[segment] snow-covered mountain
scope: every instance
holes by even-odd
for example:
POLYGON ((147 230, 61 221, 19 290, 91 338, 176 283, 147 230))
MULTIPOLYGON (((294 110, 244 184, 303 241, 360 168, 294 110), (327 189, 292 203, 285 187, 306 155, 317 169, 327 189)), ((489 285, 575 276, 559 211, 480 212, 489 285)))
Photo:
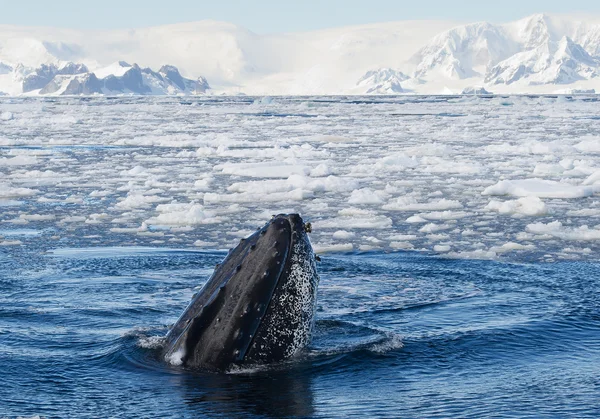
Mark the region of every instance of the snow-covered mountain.
POLYGON ((417 52, 412 59, 416 66, 414 75, 429 80, 441 80, 482 79, 487 86, 518 84, 517 91, 527 91, 533 86, 548 85, 551 92, 551 85, 562 85, 593 80, 598 85, 596 78, 600 75, 600 25, 579 21, 539 14, 519 21, 500 25, 494 25, 487 23, 477 23, 457 27, 438 35, 429 43, 417 52))
POLYGON ((484 75, 491 63, 496 63, 519 51, 518 45, 506 36, 503 28, 485 22, 471 24, 457 27, 436 36, 413 56, 412 61, 416 64, 415 77, 425 77, 429 75, 454 79, 465 79, 484 75))
POLYGON ((131 65, 124 61, 120 61, 91 73, 86 65, 80 63, 66 62, 59 65, 53 64, 42 64, 36 68, 29 68, 19 63, 15 68, 5 65, 6 70, 4 75, 11 78, 14 91, 25 94, 54 95, 117 95, 121 94, 148 95, 204 94, 211 88, 204 77, 200 77, 196 80, 192 80, 182 77, 177 68, 170 65, 163 65, 157 73, 149 68, 141 68, 136 64, 131 65))
POLYGON ((369 71, 357 81, 357 87, 360 91, 360 93, 369 94, 393 94, 401 93, 405 92, 401 85, 403 81, 410 79, 410 77, 399 71, 388 68, 383 68, 369 71))
POLYGON ((206 21, 130 30, 99 31, 81 31, 45 28, 26 28, 0 25, 0 92, 11 95, 112 94, 204 94, 212 86, 210 93, 269 95, 278 94, 346 94, 459 93, 474 86, 497 93, 545 93, 600 90, 600 20, 538 14, 513 22, 498 24, 483 22, 460 24, 443 21, 408 21, 345 27, 301 33, 260 35, 230 23, 206 21), (156 72, 147 67, 161 68, 156 72))
POLYGON ((587 80, 597 77, 600 73, 600 61, 592 56, 581 46, 565 36, 558 43, 548 39, 542 44, 530 50, 520 52, 500 62, 488 71, 485 78, 485 83, 496 84, 510 84, 522 80, 527 80, 530 85, 541 84, 570 84, 582 80, 587 80))

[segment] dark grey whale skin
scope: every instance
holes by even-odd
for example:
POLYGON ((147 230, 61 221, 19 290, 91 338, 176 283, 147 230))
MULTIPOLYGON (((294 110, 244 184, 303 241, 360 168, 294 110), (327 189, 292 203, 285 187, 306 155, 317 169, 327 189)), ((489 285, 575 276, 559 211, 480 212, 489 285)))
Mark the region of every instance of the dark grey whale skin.
POLYGON ((291 357, 309 343, 314 319, 318 281, 315 258, 302 218, 297 214, 279 214, 255 233, 240 242, 216 268, 211 277, 167 334, 163 355, 169 362, 196 369, 223 371, 235 365, 256 364, 278 361, 291 357))

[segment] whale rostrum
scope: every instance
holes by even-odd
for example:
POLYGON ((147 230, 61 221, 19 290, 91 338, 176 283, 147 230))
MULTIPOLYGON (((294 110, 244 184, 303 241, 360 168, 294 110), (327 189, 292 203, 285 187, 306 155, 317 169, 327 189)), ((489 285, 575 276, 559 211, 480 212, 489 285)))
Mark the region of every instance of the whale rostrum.
POLYGON ((166 361, 192 368, 221 371, 226 370, 234 365, 255 364, 279 361, 293 356, 310 342, 316 307, 316 297, 319 280, 314 253, 307 234, 311 227, 309 223, 305 224, 298 214, 281 214, 274 217, 263 227, 239 243, 216 268, 211 277, 167 334, 164 354, 166 361))

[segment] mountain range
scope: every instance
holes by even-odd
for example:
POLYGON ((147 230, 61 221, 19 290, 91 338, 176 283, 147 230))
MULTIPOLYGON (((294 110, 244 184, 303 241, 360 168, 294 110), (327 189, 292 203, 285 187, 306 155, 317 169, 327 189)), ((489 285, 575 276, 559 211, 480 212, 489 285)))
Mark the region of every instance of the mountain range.
POLYGON ((310 94, 416 94, 552 93, 592 92, 600 87, 600 20, 538 14, 513 22, 498 24, 483 22, 463 24, 443 21, 409 21, 364 25, 298 33, 261 35, 230 23, 203 21, 132 30, 84 31, 49 28, 31 28, 0 25, 0 94, 15 95, 92 95, 153 94, 170 95, 211 94, 293 95, 310 94))

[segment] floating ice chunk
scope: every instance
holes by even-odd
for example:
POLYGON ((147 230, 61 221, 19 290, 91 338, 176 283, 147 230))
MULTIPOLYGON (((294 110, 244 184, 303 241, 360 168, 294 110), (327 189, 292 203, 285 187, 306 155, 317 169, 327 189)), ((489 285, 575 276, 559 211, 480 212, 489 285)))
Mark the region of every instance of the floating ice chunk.
POLYGON ((274 161, 269 162, 255 163, 228 163, 214 166, 214 170, 219 170, 223 173, 226 174, 250 177, 265 178, 287 178, 292 175, 296 174, 305 175, 309 175, 311 170, 308 166, 297 164, 286 164, 282 162, 274 161))
POLYGON ((342 240, 346 240, 354 238, 357 235, 353 232, 343 230, 339 230, 335 232, 334 232, 332 236, 335 239, 342 240))
POLYGON ((59 221, 62 223, 76 223, 85 222, 87 218, 88 217, 82 216, 66 216, 68 217, 64 217, 59 221))
POLYGON ((11 158, 0 158, 0 166, 16 166, 33 165, 38 163, 38 159, 34 156, 22 155, 18 155, 11 158))
POLYGON ((593 173, 587 178, 585 180, 583 183, 583 185, 589 185, 600 184, 600 170, 597 171, 593 173))
POLYGON ((64 199, 66 200, 62 201, 66 203, 77 204, 81 204, 84 202, 82 198, 78 196, 72 195, 64 199))
POLYGON ((435 233, 435 232, 447 230, 453 228, 453 226, 446 224, 440 224, 428 223, 419 229, 419 232, 426 233, 435 233))
POLYGON ((98 190, 94 190, 88 195, 91 197, 104 197, 112 195, 112 192, 107 190, 101 190, 103 191, 98 190))
POLYGON ((600 217, 600 208, 595 209, 591 208, 583 208, 585 209, 575 210, 570 210, 566 212, 567 217, 568 216, 575 217, 600 217))
POLYGON ((200 157, 204 157, 213 156, 217 154, 217 149, 216 149, 212 147, 200 147, 195 151, 196 156, 200 157))
POLYGON ((418 236, 416 235, 408 234, 410 235, 401 234, 397 234, 389 237, 388 238, 389 240, 396 241, 408 241, 417 239, 418 236))
POLYGON ((206 241, 201 240, 197 240, 194 242, 194 246, 198 247, 209 248, 216 248, 218 243, 206 241))
POLYGON ((128 176, 126 175, 135 176, 140 176, 147 175, 147 169, 142 166, 138 165, 129 170, 123 171, 122 170, 121 175, 128 176))
POLYGON ((310 176, 313 177, 320 177, 327 176, 332 174, 332 172, 329 166, 325 164, 320 164, 310 171, 310 176))
POLYGON ((564 170, 570 170, 574 169, 574 160, 569 158, 565 158, 560 161, 559 164, 564 170))
POLYGON ((472 214, 462 211, 434 211, 436 212, 422 213, 417 215, 426 220, 456 220, 471 216, 472 214))
POLYGON ((426 237, 429 241, 442 241, 449 240, 449 235, 445 234, 430 234, 426 235, 426 237))
POLYGON ((437 201, 425 203, 418 203, 414 197, 398 197, 382 207, 384 210, 397 211, 441 211, 461 208, 464 206, 458 201, 454 200, 442 199, 437 201))
POLYGON ((9 185, 0 183, 0 198, 4 198, 21 197, 31 196, 36 194, 40 191, 34 189, 24 188, 16 188, 9 185))
POLYGON ((595 137, 591 138, 587 138, 575 145, 574 148, 581 152, 596 153, 600 153, 600 137, 595 137))
POLYGON ((468 251, 450 252, 446 254, 446 257, 460 259, 478 259, 489 260, 496 259, 497 255, 495 251, 480 249, 476 249, 478 250, 468 251))
POLYGON ((448 252, 451 250, 451 246, 447 245, 435 245, 433 249, 436 252, 443 253, 448 252))
POLYGON ((416 158, 407 156, 405 153, 394 153, 380 159, 375 163, 374 168, 378 170, 391 171, 399 170, 403 170, 407 168, 415 168, 420 164, 416 158))
POLYGON ((23 244, 21 241, 17 240, 0 240, 0 246, 19 246, 23 244))
POLYGON ((484 209, 490 211, 496 211, 502 214, 518 214, 530 216, 538 216, 547 214, 548 210, 544 202, 538 196, 528 196, 513 200, 505 201, 491 200, 484 209))
POLYGON ((121 227, 110 228, 110 231, 114 233, 141 233, 148 232, 148 226, 146 222, 143 222, 140 227, 127 227, 119 228, 121 227))
POLYGON ((506 180, 500 181, 496 184, 485 189, 481 195, 510 195, 518 197, 534 196, 541 198, 579 198, 593 195, 596 191, 600 191, 600 187, 588 186, 579 186, 535 178, 534 179, 512 180, 506 180))
POLYGON ((335 252, 351 252, 354 248, 353 244, 349 243, 331 244, 325 244, 317 243, 313 245, 313 249, 316 254, 321 254, 335 252))
POLYGON ((122 200, 115 205, 115 208, 123 210, 148 207, 153 204, 159 202, 164 202, 170 200, 167 198, 161 197, 154 195, 143 195, 142 193, 130 192, 127 197, 122 200))
POLYGON ((415 216, 408 217, 406 220, 407 223, 426 223, 427 221, 427 220, 418 215, 413 215, 415 216))
POLYGON ((355 180, 334 176, 329 176, 322 178, 313 179, 308 177, 296 174, 288 177, 287 183, 295 188, 301 188, 316 192, 341 192, 355 189, 358 185, 355 180))
POLYGON ((14 116, 12 112, 0 112, 0 120, 5 121, 13 120, 14 116))
POLYGON ((559 175, 563 173, 565 169, 561 164, 552 164, 538 163, 535 167, 533 171, 533 175, 539 176, 552 175, 559 175))
POLYGON ((175 203, 173 204, 161 204, 156 207, 156 211, 160 213, 158 216, 146 220, 146 224, 167 225, 187 225, 220 223, 222 221, 217 218, 213 212, 205 210, 202 205, 195 203, 175 203))
POLYGON ((555 221, 547 224, 541 223, 527 224, 526 229, 528 232, 540 235, 547 235, 564 240, 581 241, 585 241, 600 240, 600 229, 591 229, 586 225, 575 228, 570 228, 564 227, 562 223, 558 221, 555 221))
MULTIPOLYGON (((280 192, 288 192, 296 188, 296 186, 286 180, 278 179, 266 179, 268 180, 263 180, 240 182, 236 182, 230 185, 227 189, 229 192, 238 193, 269 194, 280 192)), ((299 186, 304 186, 307 182, 301 182, 299 186)))
POLYGON ((339 228, 362 229, 384 229, 392 227, 392 221, 390 218, 383 216, 373 216, 367 217, 339 217, 319 222, 319 227, 326 228, 339 228))
POLYGON ((250 203, 265 202, 301 201, 313 197, 313 193, 314 192, 298 188, 288 192, 260 193, 254 193, 248 192, 242 193, 226 194, 208 193, 204 194, 203 200, 205 204, 213 204, 225 202, 250 203))
POLYGON ((414 248, 414 246, 412 243, 405 241, 392 241, 394 242, 390 242, 390 247, 394 249, 405 250, 409 250, 414 248))
POLYGON ((209 191, 212 189, 211 185, 212 185, 214 181, 214 177, 210 176, 207 177, 202 179, 195 180, 194 184, 194 188, 199 191, 209 191))
POLYGON ((362 252, 366 252, 375 250, 381 248, 378 246, 369 245, 365 244, 361 244, 360 246, 359 244, 359 250, 362 252))
POLYGON ((373 211, 363 210, 356 208, 349 208, 338 211, 339 217, 320 221, 318 223, 319 228, 358 229, 384 229, 392 227, 392 220, 386 216, 378 215, 373 211))
POLYGON ((104 220, 108 218, 108 214, 106 213, 94 213, 89 215, 85 222, 87 224, 100 224, 104 221, 101 220, 104 220))
POLYGON ((21 214, 19 217, 20 219, 28 221, 48 221, 56 219, 55 215, 51 214, 44 214, 46 215, 40 214, 21 214))
POLYGON ((374 191, 369 188, 365 188, 353 190, 349 199, 348 198, 348 203, 353 204, 381 204, 383 201, 380 195, 388 195, 379 191, 374 191))
POLYGON ((422 171, 429 173, 445 173, 468 174, 473 174, 481 172, 481 166, 474 162, 449 161, 438 157, 424 157, 421 159, 422 171))
POLYGON ((491 247, 489 250, 498 254, 519 250, 531 250, 535 249, 535 245, 523 245, 518 243, 512 242, 508 242, 500 246, 491 247))
POLYGON ((538 155, 567 154, 575 151, 573 147, 559 140, 550 142, 542 142, 535 140, 531 141, 528 141, 514 145, 510 143, 491 144, 485 147, 484 150, 485 154, 490 155, 498 154, 521 155, 534 154, 538 155))
POLYGON ((341 143, 353 141, 352 139, 346 137, 330 135, 317 135, 310 137, 310 140, 315 141, 330 143, 341 143))
POLYGON ((428 143, 417 146, 404 148, 403 151, 406 155, 415 156, 445 156, 450 155, 453 151, 451 147, 445 144, 435 143, 428 143))

